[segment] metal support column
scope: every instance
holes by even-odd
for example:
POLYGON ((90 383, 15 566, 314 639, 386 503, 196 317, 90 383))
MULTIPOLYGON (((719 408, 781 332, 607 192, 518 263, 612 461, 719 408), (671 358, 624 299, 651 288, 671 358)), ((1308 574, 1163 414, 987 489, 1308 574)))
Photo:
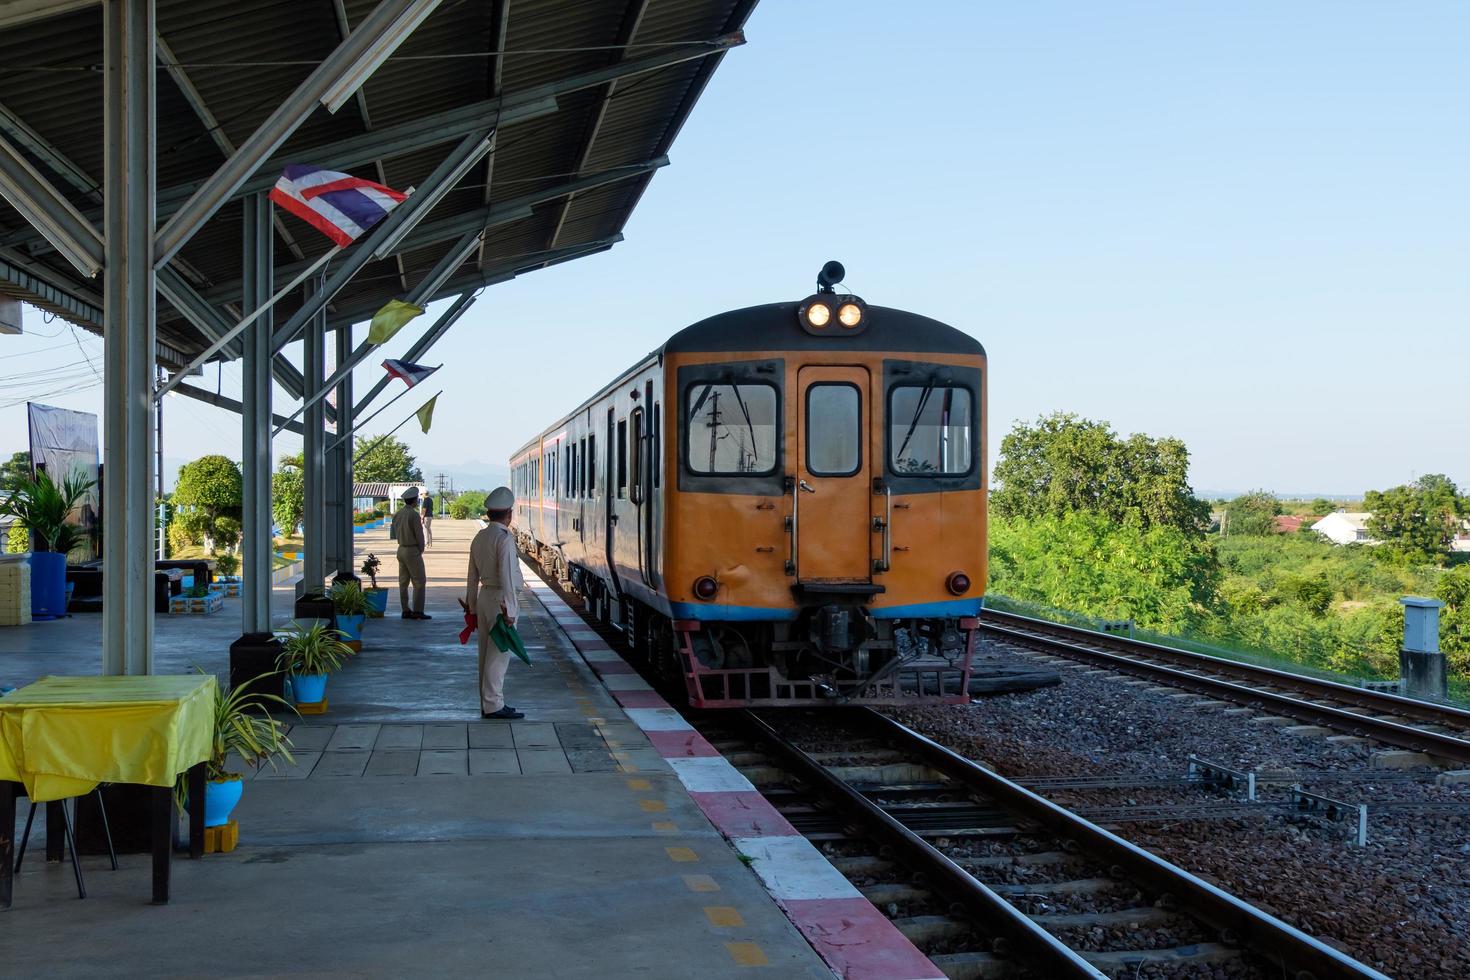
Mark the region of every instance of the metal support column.
MULTIPOLYGON (((336 444, 325 452, 326 488, 327 570, 340 575, 354 575, 354 545, 352 511, 351 441, 336 441, 335 435, 326 440, 328 445, 336 444)), ((332 396, 337 406, 337 434, 350 431, 352 423, 352 379, 350 371, 342 376, 334 387, 332 396)), ((335 362, 339 367, 352 356, 352 330, 350 326, 341 326, 335 332, 335 362)))
POLYGON ((153 247, 156 202, 155 145, 155 14, 153 0, 105 0, 103 21, 104 205, 104 468, 103 472, 104 570, 102 673, 110 675, 151 673, 153 637, 153 533, 152 428, 155 339, 155 286, 153 247))
MULTIPOLYGON (((273 523, 271 492, 272 452, 272 316, 268 311, 244 336, 241 421, 242 427, 243 492, 242 631, 246 634, 270 632, 271 628, 270 602, 272 581, 273 523)), ((273 240, 270 203, 262 193, 244 200, 244 229, 242 310, 247 314, 265 304, 273 293, 273 240)))
MULTIPOLYGON (((306 594, 322 591, 325 579, 325 557, 324 553, 326 522, 324 476, 324 404, 318 400, 306 412, 304 418, 304 464, 303 571, 302 588, 306 594)), ((303 366, 307 398, 317 393, 323 383, 325 362, 325 308, 305 324, 303 366)))

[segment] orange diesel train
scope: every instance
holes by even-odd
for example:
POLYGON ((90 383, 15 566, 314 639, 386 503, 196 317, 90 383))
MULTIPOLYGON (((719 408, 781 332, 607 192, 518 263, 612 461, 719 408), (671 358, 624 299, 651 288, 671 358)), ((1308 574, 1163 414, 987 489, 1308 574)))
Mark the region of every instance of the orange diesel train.
POLYGON ((818 292, 805 299, 726 312, 689 326, 525 445, 511 460, 516 532, 524 554, 584 596, 595 615, 621 629, 635 656, 665 678, 682 677, 690 704, 698 707, 966 701, 973 644, 986 579, 985 354, 979 342, 957 329, 915 313, 876 306, 835 290, 843 267, 830 261, 818 279, 818 292))

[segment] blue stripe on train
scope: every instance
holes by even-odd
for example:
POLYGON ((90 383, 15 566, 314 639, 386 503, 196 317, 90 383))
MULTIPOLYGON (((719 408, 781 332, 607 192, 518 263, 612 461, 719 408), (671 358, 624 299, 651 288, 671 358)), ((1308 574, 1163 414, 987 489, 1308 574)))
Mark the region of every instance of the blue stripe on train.
MULTIPOLYGON (((796 619, 796 609, 777 609, 716 604, 671 602, 672 618, 706 621, 771 621, 796 619)), ((983 600, 979 597, 878 608, 871 611, 875 619, 917 618, 933 618, 975 616, 979 614, 983 600)))

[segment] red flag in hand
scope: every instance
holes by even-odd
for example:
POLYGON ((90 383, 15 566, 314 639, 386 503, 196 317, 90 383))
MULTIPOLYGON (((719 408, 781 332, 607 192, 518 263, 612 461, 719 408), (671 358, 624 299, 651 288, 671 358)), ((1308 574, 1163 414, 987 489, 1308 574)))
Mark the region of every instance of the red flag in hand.
POLYGON ((459 641, 461 645, 467 644, 470 636, 474 634, 477 629, 478 619, 475 613, 471 611, 465 603, 463 599, 458 599, 459 603, 464 611, 464 616, 465 628, 459 633, 459 641))

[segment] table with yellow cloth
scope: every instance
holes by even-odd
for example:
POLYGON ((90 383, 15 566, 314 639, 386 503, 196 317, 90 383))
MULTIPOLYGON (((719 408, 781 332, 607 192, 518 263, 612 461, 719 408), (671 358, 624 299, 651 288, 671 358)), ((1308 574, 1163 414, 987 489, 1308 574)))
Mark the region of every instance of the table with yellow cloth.
MULTIPOLYGON (((175 829, 172 790, 179 774, 188 771, 191 798, 201 798, 204 791, 204 764, 211 754, 218 685, 213 675, 45 677, 0 699, 0 865, 0 908, 11 905, 16 785, 20 783, 31 800, 59 807, 63 799, 89 794, 100 782, 153 786, 151 809, 154 866, 153 901, 160 904, 167 901, 168 861, 175 829)), ((203 805, 190 808, 190 856, 202 854, 203 805)), ((48 853, 60 859, 59 841, 48 841, 48 853)))

